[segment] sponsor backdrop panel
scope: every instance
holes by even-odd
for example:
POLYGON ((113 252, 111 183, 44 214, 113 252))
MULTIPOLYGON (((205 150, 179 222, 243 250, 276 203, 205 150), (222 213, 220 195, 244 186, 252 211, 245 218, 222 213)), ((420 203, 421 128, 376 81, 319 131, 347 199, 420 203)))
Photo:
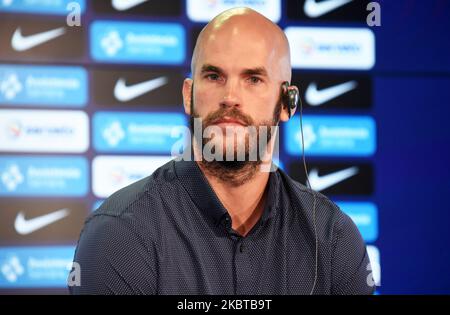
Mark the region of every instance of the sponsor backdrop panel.
POLYGON ((92 1, 2 0, 0 4, 0 294, 13 292, 30 293, 46 292, 67 293, 66 282, 78 237, 86 217, 114 192, 149 175, 157 168, 167 162, 186 140, 185 133, 189 121, 183 112, 181 91, 183 80, 190 72, 190 60, 195 41, 202 27, 219 12, 235 6, 249 6, 279 25, 289 39, 293 71, 292 84, 299 86, 304 107, 302 140, 298 113, 281 127, 279 167, 305 185, 305 175, 301 161, 301 144, 305 146, 311 187, 332 199, 354 221, 366 243, 379 293, 450 293, 450 254, 448 250, 450 213, 447 207, 450 183, 449 151, 450 135, 447 119, 450 115, 450 42, 443 35, 450 27, 446 14, 450 9, 447 1, 377 1, 381 7, 381 27, 367 26, 368 1, 360 0, 184 0, 98 0, 92 1), (79 26, 67 23, 68 13, 80 13, 79 26))

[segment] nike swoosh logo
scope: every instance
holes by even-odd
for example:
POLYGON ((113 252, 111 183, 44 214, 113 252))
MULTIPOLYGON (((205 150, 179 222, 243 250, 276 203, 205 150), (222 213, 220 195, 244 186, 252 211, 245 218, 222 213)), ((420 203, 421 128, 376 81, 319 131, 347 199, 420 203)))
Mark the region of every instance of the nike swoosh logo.
POLYGON ((306 0, 304 4, 304 11, 307 16, 311 18, 316 18, 326 14, 354 0, 329 0, 318 2, 315 0, 306 0))
POLYGON ((21 32, 20 26, 14 33, 12 38, 11 43, 12 48, 16 51, 25 51, 34 47, 42 44, 63 35, 65 32, 65 28, 63 27, 47 31, 32 35, 24 37, 21 32))
POLYGON ((311 170, 308 176, 311 187, 313 190, 320 191, 326 189, 355 175, 359 172, 357 167, 351 167, 346 169, 331 173, 326 175, 320 176, 318 174, 318 169, 316 168, 311 170))
POLYGON ((29 220, 25 219, 25 215, 21 210, 18 214, 15 220, 14 226, 17 232, 22 235, 27 235, 32 233, 65 217, 69 215, 70 209, 64 208, 45 215, 44 215, 30 219, 29 220))
POLYGON ((120 78, 116 83, 114 90, 114 95, 116 99, 122 102, 126 102, 131 100, 151 91, 160 87, 168 83, 168 79, 165 77, 158 77, 160 78, 153 79, 130 86, 126 86, 125 78, 120 78))
POLYGON ((330 87, 320 90, 317 89, 317 84, 314 82, 310 83, 307 89, 305 94, 305 98, 308 104, 312 106, 319 106, 352 90, 357 87, 357 81, 350 81, 341 84, 330 87))
POLYGON ((125 11, 130 9, 140 4, 149 1, 147 0, 112 0, 112 4, 113 8, 119 11, 125 11))

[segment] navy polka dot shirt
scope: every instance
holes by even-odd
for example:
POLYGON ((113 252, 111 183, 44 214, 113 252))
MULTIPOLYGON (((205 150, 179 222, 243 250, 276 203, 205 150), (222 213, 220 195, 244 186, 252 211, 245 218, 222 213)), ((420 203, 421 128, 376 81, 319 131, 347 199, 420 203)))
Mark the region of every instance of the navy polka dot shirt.
POLYGON ((270 173, 265 208, 261 218, 244 238, 233 230, 230 216, 215 194, 195 161, 178 161, 172 160, 158 169, 150 176, 120 190, 107 199, 86 221, 77 246, 74 261, 80 265, 81 274, 80 285, 68 287, 72 294, 216 294, 220 295, 243 294, 253 295, 266 294, 309 294, 314 287, 314 294, 372 294, 374 290, 370 264, 364 241, 352 220, 326 197, 293 180, 281 170, 270 173), (316 233, 314 229, 313 210, 314 194, 316 198, 316 233), (316 263, 315 255, 316 234, 318 244, 318 258, 316 263))

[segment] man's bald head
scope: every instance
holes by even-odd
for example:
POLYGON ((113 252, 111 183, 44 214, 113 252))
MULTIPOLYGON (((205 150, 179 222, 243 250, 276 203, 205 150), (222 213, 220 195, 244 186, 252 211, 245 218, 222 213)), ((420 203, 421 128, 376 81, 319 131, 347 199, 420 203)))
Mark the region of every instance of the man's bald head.
POLYGON ((277 63, 276 67, 282 79, 290 82, 291 76, 290 50, 288 41, 286 36, 279 26, 259 13, 249 8, 241 7, 227 10, 218 15, 203 28, 198 37, 194 50, 191 62, 191 68, 192 76, 195 76, 196 67, 204 55, 204 50, 214 45, 214 41, 223 41, 235 45, 240 42, 248 42, 250 39, 250 44, 261 47, 261 49, 265 49, 270 56, 272 61, 277 63))

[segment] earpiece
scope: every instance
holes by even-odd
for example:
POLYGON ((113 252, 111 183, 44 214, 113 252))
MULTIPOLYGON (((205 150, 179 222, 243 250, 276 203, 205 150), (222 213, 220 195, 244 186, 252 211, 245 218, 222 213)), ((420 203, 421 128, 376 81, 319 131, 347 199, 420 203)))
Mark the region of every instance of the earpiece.
POLYGON ((290 85, 288 81, 284 81, 282 84, 281 89, 282 100, 288 110, 288 115, 290 119, 291 115, 291 112, 297 107, 299 100, 299 95, 297 90, 295 89, 289 89, 290 85))
MULTIPOLYGON (((286 107, 287 106, 289 118, 291 118, 291 113, 297 106, 300 101, 300 120, 301 142, 301 146, 303 161, 303 163, 306 179, 307 186, 312 189, 312 187, 309 181, 308 172, 306 165, 304 145, 303 124, 302 104, 301 99, 297 90, 295 89, 289 89, 290 85, 288 81, 284 81, 281 86, 282 101, 286 107)), ((314 294, 317 282, 318 276, 318 241, 316 221, 316 196, 313 192, 313 207, 312 212, 313 223, 315 242, 315 254, 314 277, 314 281, 311 289, 309 294, 311 295, 314 294)))

